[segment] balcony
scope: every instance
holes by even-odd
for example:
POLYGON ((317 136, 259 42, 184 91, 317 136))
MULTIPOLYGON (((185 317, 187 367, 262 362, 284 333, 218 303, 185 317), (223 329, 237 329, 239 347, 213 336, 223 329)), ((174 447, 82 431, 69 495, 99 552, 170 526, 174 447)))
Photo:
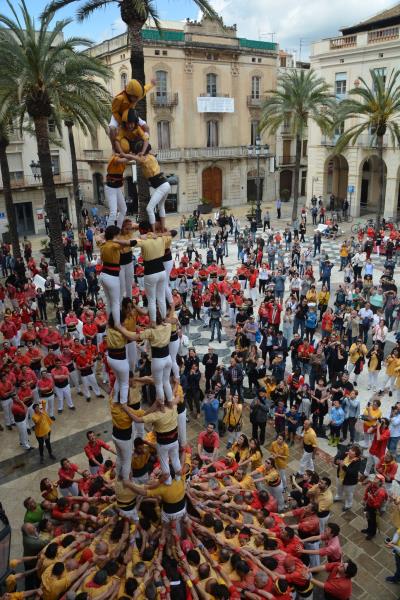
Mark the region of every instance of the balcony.
POLYGON ((388 41, 399 40, 399 27, 391 27, 368 32, 367 44, 371 44, 378 43, 388 41))
POLYGON ((334 50, 347 48, 356 47, 357 45, 357 35, 349 35, 347 36, 343 36, 336 38, 334 38, 330 39, 330 50, 334 50))
POLYGON ((150 99, 151 105, 155 108, 165 108, 170 109, 178 105, 178 93, 169 93, 161 94, 153 93, 150 95, 150 99))
POLYGON ((250 96, 247 96, 247 106, 250 108, 256 108, 260 109, 262 105, 265 100, 265 96, 260 96, 256 97, 252 95, 248 95, 250 96))
MULTIPOLYGON (((11 183, 11 189, 38 188, 42 188, 42 179, 37 177, 35 179, 34 175, 23 175, 23 176, 13 180, 11 183)), ((65 171, 53 176, 54 181, 55 185, 68 184, 72 184, 72 171, 65 171)), ((90 179, 89 172, 86 170, 78 170, 78 177, 79 181, 89 181, 90 179)), ((3 184, 0 180, 0 189, 3 189, 3 184)))
POLYGON ((248 158, 248 146, 235 146, 233 147, 212 147, 176 149, 167 149, 157 151, 157 157, 160 163, 167 162, 176 162, 188 160, 192 160, 227 159, 248 158))
MULTIPOLYGON (((377 143, 376 136, 374 136, 368 133, 364 134, 362 134, 358 137, 357 141, 357 145, 366 148, 375 148, 377 147, 377 143)), ((386 134, 383 138, 383 147, 387 147, 388 145, 388 137, 386 134)))
POLYGON ((103 162, 105 159, 103 155, 103 150, 99 149, 85 149, 84 152, 84 160, 88 162, 103 162))
POLYGON ((182 158, 182 150, 178 148, 179 149, 161 149, 157 151, 157 158, 159 162, 168 162, 166 161, 179 162, 182 158))
POLYGON ((335 135, 331 137, 327 136, 323 136, 321 140, 321 145, 323 146, 330 147, 334 147, 339 137, 339 135, 335 135))

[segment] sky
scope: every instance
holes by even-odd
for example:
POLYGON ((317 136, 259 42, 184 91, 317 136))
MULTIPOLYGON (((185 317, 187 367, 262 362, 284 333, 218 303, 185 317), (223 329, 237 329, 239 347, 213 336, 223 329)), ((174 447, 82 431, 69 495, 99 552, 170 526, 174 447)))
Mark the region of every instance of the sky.
MULTIPOLYGON (((247 2, 240 0, 211 0, 211 3, 223 18, 227 25, 237 24, 239 37, 278 42, 283 49, 296 52, 298 58, 307 60, 311 42, 326 37, 335 37, 340 27, 352 25, 394 5, 393 0, 376 0, 372 3, 361 0, 278 0, 251 0, 247 2)), ((119 15, 118 5, 116 1, 105 9, 101 9, 92 17, 82 24, 73 22, 67 30, 70 35, 79 35, 98 42, 125 31, 125 26, 119 15)), ((195 4, 189 0, 154 0, 161 19, 180 20, 196 18, 200 15, 195 4)), ((26 4, 34 16, 38 16, 49 0, 26 0, 26 4)), ((79 0, 59 13, 62 18, 74 16, 74 5, 78 6, 83 0, 79 0)), ((5 0, 0 0, 0 13, 11 14, 5 0)), ((13 6, 17 5, 16 1, 12 0, 13 6)))

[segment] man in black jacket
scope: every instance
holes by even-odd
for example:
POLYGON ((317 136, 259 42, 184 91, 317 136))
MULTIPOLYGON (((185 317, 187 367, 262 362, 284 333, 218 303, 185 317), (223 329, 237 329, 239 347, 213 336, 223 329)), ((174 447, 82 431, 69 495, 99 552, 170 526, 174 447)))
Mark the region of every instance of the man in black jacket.
POLYGON ((202 363, 205 368, 205 380, 206 378, 205 389, 206 393, 210 392, 211 386, 211 379, 215 372, 218 364, 218 357, 211 347, 209 347, 208 352, 203 356, 202 363))
POLYGON ((266 400, 265 392, 259 392, 259 396, 252 401, 250 408, 250 421, 252 425, 252 437, 258 440, 261 446, 265 441, 265 433, 266 425, 268 418, 269 410, 267 405, 266 400))

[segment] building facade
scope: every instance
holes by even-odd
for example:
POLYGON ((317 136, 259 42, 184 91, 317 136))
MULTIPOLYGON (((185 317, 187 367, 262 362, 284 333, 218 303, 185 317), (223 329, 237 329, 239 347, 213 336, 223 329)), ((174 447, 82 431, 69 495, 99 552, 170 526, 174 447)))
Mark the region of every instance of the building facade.
MULTIPOLYGON (((313 44, 310 60, 312 68, 330 84, 338 100, 345 98, 348 91, 358 85, 360 77, 371 83, 370 69, 374 69, 387 77, 393 69, 398 69, 400 50, 400 3, 394 7, 352 27, 343 28, 339 37, 324 39, 313 44)), ((331 139, 323 136, 316 125, 309 124, 307 199, 314 193, 327 199, 333 192, 339 205, 346 196, 350 203, 351 215, 356 216, 376 211, 379 197, 379 161, 372 135, 367 134, 360 135, 355 146, 349 146, 341 155, 335 155, 333 150, 336 141, 341 132, 337 130, 331 139)), ((389 136, 385 136, 384 143, 385 182, 386 190, 384 216, 395 218, 400 206, 400 184, 399 149, 393 146, 389 136)), ((350 122, 344 125, 349 126, 354 124, 350 122)))
MULTIPOLYGON (((149 94, 147 100, 147 118, 152 146, 156 151, 164 173, 178 175, 179 184, 173 187, 168 203, 168 211, 190 212, 204 199, 215 207, 224 206, 234 207, 256 199, 257 177, 257 160, 249 152, 248 145, 254 144, 258 131, 262 101, 266 91, 276 87, 277 57, 277 44, 250 40, 237 37, 236 27, 225 27, 204 18, 201 22, 164 22, 162 34, 152 27, 143 29, 146 82, 155 77, 157 85, 149 94)), ((102 203, 104 198, 103 182, 111 149, 106 133, 99 130, 96 139, 78 135, 78 152, 83 170, 89 170, 93 186, 93 201, 102 203)), ((130 77, 129 51, 126 33, 101 43, 90 50, 92 54, 103 59, 113 70, 114 77, 109 91, 114 95, 120 91, 130 77)), ((271 156, 275 156, 275 141, 262 137, 262 142, 269 144, 268 155, 263 157, 259 166, 262 200, 271 200, 275 197, 278 179, 271 156)), ((135 203, 135 169, 126 178, 126 196, 135 203)))

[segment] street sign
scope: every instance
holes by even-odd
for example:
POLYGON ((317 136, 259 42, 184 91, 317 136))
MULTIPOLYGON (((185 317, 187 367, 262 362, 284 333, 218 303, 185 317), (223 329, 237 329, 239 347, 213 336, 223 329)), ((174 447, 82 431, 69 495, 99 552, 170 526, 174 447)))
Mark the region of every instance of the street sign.
POLYGON ((353 185, 349 185, 348 188, 348 192, 349 194, 353 194, 355 191, 355 186, 353 185))

